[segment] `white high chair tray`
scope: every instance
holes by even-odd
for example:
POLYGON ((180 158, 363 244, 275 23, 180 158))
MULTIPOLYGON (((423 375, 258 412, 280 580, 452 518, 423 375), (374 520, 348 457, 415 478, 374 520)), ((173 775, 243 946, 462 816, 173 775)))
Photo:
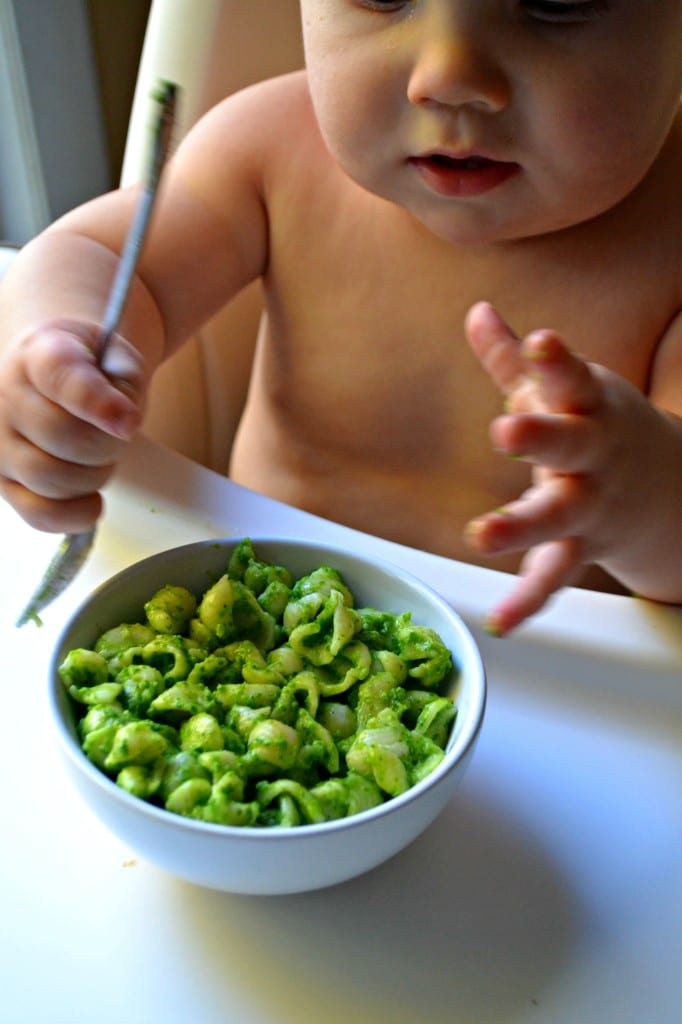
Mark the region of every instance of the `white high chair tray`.
POLYGON ((3 585, 0 600, 0 667, 2 671, 0 895, 4 942, 0 963, 0 1017, 5 1024, 135 1024, 163 1020, 169 1024, 289 1024, 295 1022, 374 1024, 579 1024, 675 1024, 682 1021, 682 617, 679 612, 623 598, 568 590, 515 638, 497 642, 480 634, 482 614, 511 582, 502 574, 437 558, 334 525, 251 493, 161 447, 139 440, 107 493, 107 509, 92 556, 70 590, 45 612, 43 628, 11 626, 55 547, 55 538, 29 530, 0 502, 3 585), (64 620, 94 585, 136 559, 164 548, 209 536, 274 534, 320 538, 384 556, 425 578, 458 608, 480 639, 489 677, 488 713, 479 745, 465 780, 444 814, 406 851, 368 875, 338 887, 290 897, 243 897, 203 890, 168 876, 135 856, 91 816, 65 778, 51 735, 45 696, 47 663, 64 620))

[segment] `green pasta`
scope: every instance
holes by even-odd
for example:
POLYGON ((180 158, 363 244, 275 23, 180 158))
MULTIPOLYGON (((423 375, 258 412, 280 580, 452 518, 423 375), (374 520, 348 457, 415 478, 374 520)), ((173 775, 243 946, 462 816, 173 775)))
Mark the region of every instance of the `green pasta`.
POLYGON ((233 550, 225 574, 200 596, 175 583, 164 586, 144 604, 145 622, 123 623, 101 634, 92 649, 70 650, 58 671, 77 709, 79 738, 86 757, 129 793, 174 813, 208 822, 232 826, 287 827, 315 824, 360 813, 402 793, 428 775, 440 763, 458 709, 445 692, 456 670, 451 653, 434 629, 413 623, 409 611, 398 615, 369 608, 356 608, 353 595, 337 570, 324 565, 296 581, 285 567, 260 562, 249 538, 233 550))

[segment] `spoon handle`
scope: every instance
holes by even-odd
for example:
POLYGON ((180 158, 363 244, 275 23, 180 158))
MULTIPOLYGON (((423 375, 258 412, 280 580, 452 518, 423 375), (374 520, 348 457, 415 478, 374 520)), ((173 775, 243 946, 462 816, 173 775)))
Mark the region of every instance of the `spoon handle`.
MULTIPOLYGON (((175 115, 177 88, 172 82, 162 82, 154 97, 161 105, 155 124, 153 142, 143 189, 134 213, 108 299, 103 322, 101 346, 98 355, 98 363, 106 373, 105 358, 109 344, 119 325, 126 303, 135 271, 146 235, 163 168, 169 152, 175 115)), ((18 628, 30 621, 40 623, 39 613, 60 595, 71 582, 85 561, 93 545, 96 531, 95 527, 85 533, 65 535, 50 562, 39 584, 15 623, 18 628)))

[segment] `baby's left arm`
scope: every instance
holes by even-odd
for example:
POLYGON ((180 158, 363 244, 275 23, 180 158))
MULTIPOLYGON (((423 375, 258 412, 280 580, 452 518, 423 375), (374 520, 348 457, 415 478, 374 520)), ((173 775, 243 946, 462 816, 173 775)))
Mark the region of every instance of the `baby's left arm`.
POLYGON ((638 595, 662 602, 682 603, 682 393, 682 366, 678 360, 654 373, 651 400, 623 378, 600 365, 589 363, 572 353, 552 330, 535 331, 520 341, 489 304, 480 302, 470 310, 466 324, 469 343, 483 366, 506 397, 506 412, 491 424, 491 441, 499 451, 533 464, 533 484, 517 500, 473 520, 467 527, 468 542, 479 554, 526 550, 518 583, 509 596, 489 615, 490 632, 503 636, 540 609, 557 589, 575 581, 583 565, 595 562, 638 595))

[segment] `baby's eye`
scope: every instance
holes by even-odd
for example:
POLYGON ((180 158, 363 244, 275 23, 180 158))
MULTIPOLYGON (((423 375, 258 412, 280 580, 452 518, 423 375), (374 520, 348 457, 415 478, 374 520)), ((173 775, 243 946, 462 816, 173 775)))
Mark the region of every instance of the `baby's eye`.
POLYGON ((364 7, 371 10, 392 11, 396 11, 408 5, 413 0, 358 0, 360 6, 364 7))
POLYGON ((611 7, 611 0, 520 0, 520 8, 536 20, 551 23, 571 23, 587 21, 592 17, 606 12, 611 7))

